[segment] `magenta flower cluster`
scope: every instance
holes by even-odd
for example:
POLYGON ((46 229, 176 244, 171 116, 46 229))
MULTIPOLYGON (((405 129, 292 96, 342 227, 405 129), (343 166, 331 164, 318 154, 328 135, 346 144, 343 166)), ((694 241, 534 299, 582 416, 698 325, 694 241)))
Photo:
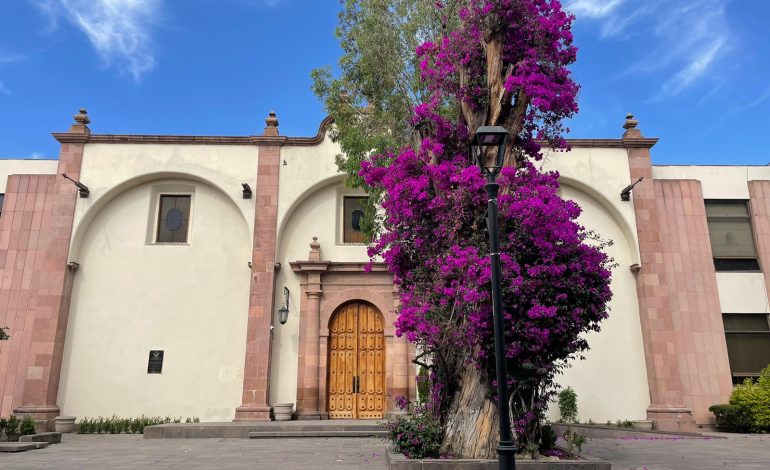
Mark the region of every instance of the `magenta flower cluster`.
MULTIPOLYGON (((578 88, 565 67, 576 59, 570 29, 572 19, 555 0, 473 0, 461 12, 462 28, 436 43, 427 42, 416 51, 422 58, 422 77, 430 87, 432 98, 414 109, 414 123, 427 131, 419 147, 375 156, 360 169, 368 185, 384 189, 382 231, 369 250, 370 256, 383 256, 402 294, 395 331, 435 357, 460 350, 468 362, 491 373, 494 369, 489 253, 486 235, 484 177, 467 158, 468 131, 464 121, 452 122, 441 111, 449 96, 475 107, 484 107, 487 97, 486 57, 482 41, 492 28, 503 36, 502 60, 510 72, 504 86, 515 94, 522 90, 530 99, 524 126, 515 138, 517 147, 533 159, 517 168, 505 167, 499 177, 500 235, 506 346, 511 390, 518 390, 534 406, 516 410, 515 425, 522 431, 541 417, 549 394, 543 391, 566 360, 589 347, 582 333, 599 330, 599 324, 607 315, 610 276, 608 256, 588 241, 586 230, 577 223, 580 207, 558 196, 558 173, 540 171, 534 163, 541 149, 536 139, 547 139, 557 146, 564 146, 562 120, 577 111, 576 96, 578 88), (463 67, 473 73, 461 81, 457 72, 463 67)), ((434 393, 454 391, 452 371, 433 370, 434 393)), ((449 403, 446 397, 433 397, 439 408, 449 403)))

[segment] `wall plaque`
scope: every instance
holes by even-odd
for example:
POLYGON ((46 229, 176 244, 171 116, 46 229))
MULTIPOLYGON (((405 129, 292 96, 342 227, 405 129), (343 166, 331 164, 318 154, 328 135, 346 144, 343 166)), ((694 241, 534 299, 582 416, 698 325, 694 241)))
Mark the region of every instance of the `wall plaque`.
POLYGON ((150 350, 147 371, 148 374, 158 374, 162 373, 164 350, 150 350))

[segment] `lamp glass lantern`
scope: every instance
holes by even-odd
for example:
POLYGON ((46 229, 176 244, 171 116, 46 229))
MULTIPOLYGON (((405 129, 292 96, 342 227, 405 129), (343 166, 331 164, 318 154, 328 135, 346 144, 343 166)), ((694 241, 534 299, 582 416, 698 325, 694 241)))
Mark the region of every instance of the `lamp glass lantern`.
POLYGON ((503 165, 506 145, 509 133, 506 129, 500 126, 481 126, 477 130, 469 146, 472 161, 480 168, 483 174, 490 176, 497 176, 503 165), (488 152, 497 150, 493 158, 487 158, 488 152))
POLYGON ((278 315, 279 323, 282 325, 286 324, 288 319, 289 307, 289 291, 287 287, 284 287, 284 303, 278 310, 278 315))

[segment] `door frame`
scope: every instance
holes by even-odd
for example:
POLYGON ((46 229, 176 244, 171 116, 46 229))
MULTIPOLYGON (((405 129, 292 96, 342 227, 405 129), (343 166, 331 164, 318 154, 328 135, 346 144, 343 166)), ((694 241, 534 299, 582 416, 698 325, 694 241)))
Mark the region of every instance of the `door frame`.
MULTIPOLYGON (((325 410, 331 419, 383 419, 388 410, 386 397, 387 387, 387 344, 385 334, 385 317, 379 309, 372 303, 358 299, 346 302, 336 308, 328 321, 329 333, 327 341, 326 405, 325 410), (354 324, 352 338, 347 339, 353 343, 352 368, 354 372, 343 381, 345 389, 351 391, 342 395, 353 393, 352 416, 348 417, 341 416, 332 418, 331 401, 331 392, 332 368, 331 361, 333 352, 332 345, 335 335, 331 329, 341 314, 345 313, 346 309, 353 305, 357 306, 353 318, 354 324), (372 341, 373 347, 364 349, 364 351, 373 350, 375 355, 374 362, 375 371, 373 378, 375 382, 373 386, 376 387, 377 379, 381 381, 382 390, 381 394, 382 410, 382 416, 374 417, 361 417, 360 402, 362 397, 360 387, 367 387, 368 383, 365 377, 362 384, 361 377, 366 373, 363 368, 369 363, 362 364, 361 357, 362 334, 373 334, 362 332, 361 319, 361 308, 371 309, 380 322, 380 330, 372 341), (381 357, 379 362, 376 358, 378 342, 381 346, 381 357), (379 363, 380 373, 375 372, 379 363), (352 384, 351 388, 346 387, 348 382, 352 384)), ((337 333, 336 338, 344 337, 345 333, 337 333)), ((375 392, 373 396, 381 395, 375 392)))

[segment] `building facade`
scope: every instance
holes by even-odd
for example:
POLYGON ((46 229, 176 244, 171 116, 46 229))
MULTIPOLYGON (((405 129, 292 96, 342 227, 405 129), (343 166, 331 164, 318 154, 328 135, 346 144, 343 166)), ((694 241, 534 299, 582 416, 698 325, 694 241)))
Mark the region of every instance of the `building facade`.
MULTIPOLYGON (((271 404, 294 403, 297 419, 380 418, 395 411, 394 396, 416 396, 412 347, 393 333, 398 294, 384 265, 375 262, 370 269, 359 225, 362 193, 346 188, 334 162, 340 148, 326 135, 331 122, 327 119, 313 138, 280 136, 276 114, 270 113, 261 136, 217 136, 119 135, 90 133, 88 115, 82 110, 69 131, 52 135, 62 144, 58 161, 0 160, 0 188, 4 196, 0 216, 0 325, 9 327, 10 340, 0 343, 0 416, 16 411, 51 419, 56 416, 145 415, 199 416, 203 421, 270 420, 271 404)), ((614 244, 607 249, 618 265, 613 274, 611 312, 600 333, 590 334, 591 352, 567 370, 561 382, 576 388, 581 420, 651 419, 657 429, 685 430, 714 421, 707 407, 727 401, 734 382, 757 374, 770 360, 766 271, 770 268, 770 167, 653 166, 650 153, 658 139, 644 138, 630 116, 621 139, 570 139, 571 152, 547 152, 544 166, 560 171, 561 193, 584 208, 580 222, 614 244), (641 177, 626 198, 620 193, 641 177)))

